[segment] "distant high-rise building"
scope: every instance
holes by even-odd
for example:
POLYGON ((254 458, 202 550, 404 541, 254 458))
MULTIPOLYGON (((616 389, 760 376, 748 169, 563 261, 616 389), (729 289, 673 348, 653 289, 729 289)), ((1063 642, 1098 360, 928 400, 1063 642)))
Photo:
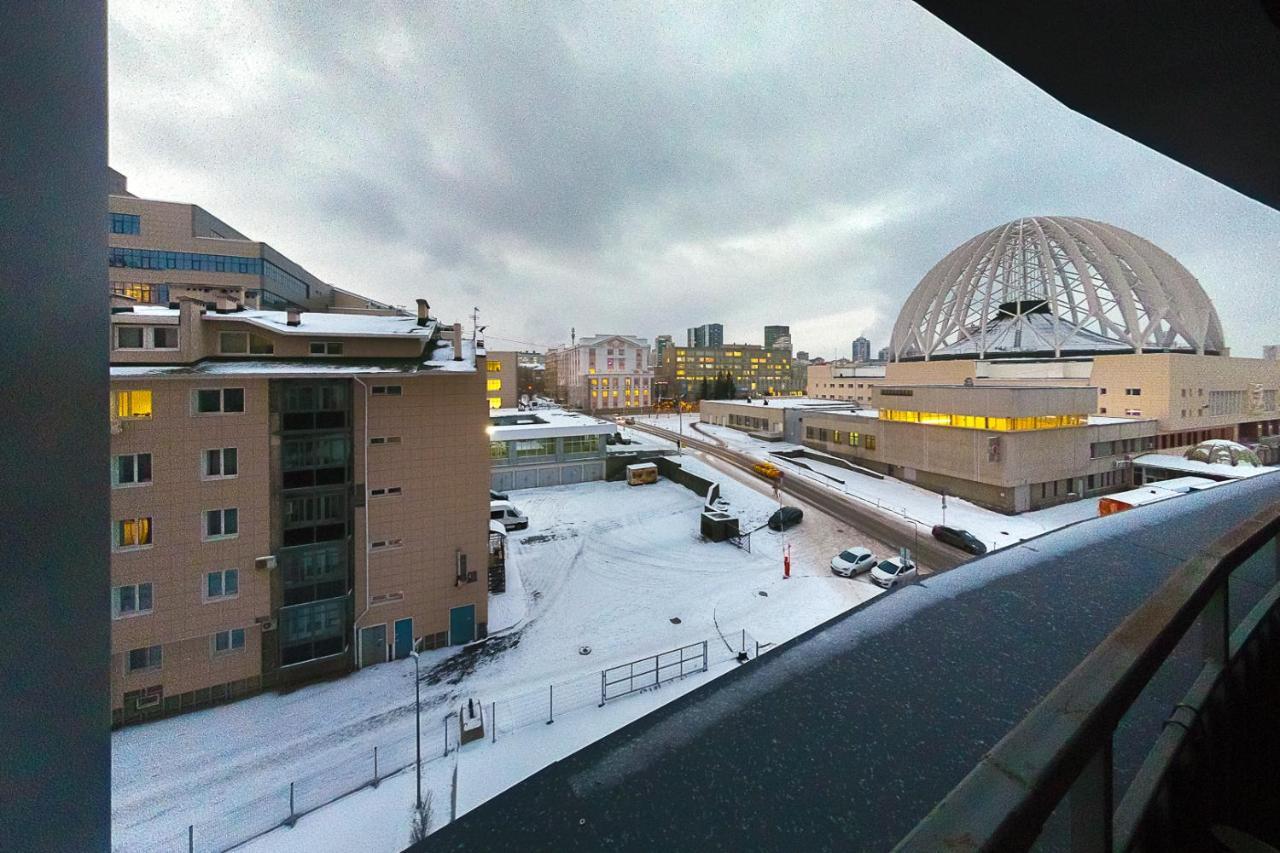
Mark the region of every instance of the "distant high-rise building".
POLYGON ((877 356, 877 361, 884 362, 890 361, 891 348, 887 346, 879 349, 877 356))
POLYGON ((790 339, 790 333, 789 326, 783 325, 768 325, 764 327, 764 346, 768 349, 774 348, 779 338, 784 338, 790 339))
POLYGON ((711 323, 696 327, 692 327, 687 330, 687 347, 714 347, 723 345, 723 325, 718 323, 711 323))
POLYGON ((865 337, 860 336, 853 341, 852 346, 852 359, 855 363, 864 362, 869 362, 871 359, 871 345, 869 340, 865 337))
POLYGON ((799 360, 808 361, 810 357, 808 351, 799 351, 795 353, 795 358, 799 360))
POLYGON ((654 362, 655 366, 662 364, 664 354, 668 348, 674 346, 674 341, 672 335, 660 335, 655 338, 655 357, 654 362))

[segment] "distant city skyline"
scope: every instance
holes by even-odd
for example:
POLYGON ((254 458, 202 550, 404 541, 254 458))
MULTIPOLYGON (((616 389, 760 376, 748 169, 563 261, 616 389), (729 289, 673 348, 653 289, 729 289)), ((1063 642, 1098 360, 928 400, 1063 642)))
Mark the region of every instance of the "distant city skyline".
POLYGON ((121 0, 110 6, 110 161, 144 197, 195 202, 237 224, 332 284, 402 305, 423 292, 443 317, 466 318, 477 305, 493 345, 514 349, 568 343, 569 328, 677 336, 712 317, 725 325, 725 341, 759 341, 764 324, 787 323, 795 346, 828 358, 847 352, 852 334, 887 344, 894 319, 913 286, 950 250, 992 226, 1021 216, 1064 215, 1098 219, 1133 232, 1171 253, 1197 277, 1221 313, 1227 345, 1238 355, 1259 355, 1277 321, 1270 271, 1280 266, 1280 215, 1066 109, 917 6, 888 1, 729 13, 693 6, 676 18, 657 9, 449 6, 395 7, 332 21, 307 9, 248 4, 164 6, 121 0), (245 52, 244 32, 271 32, 276 37, 245 52))

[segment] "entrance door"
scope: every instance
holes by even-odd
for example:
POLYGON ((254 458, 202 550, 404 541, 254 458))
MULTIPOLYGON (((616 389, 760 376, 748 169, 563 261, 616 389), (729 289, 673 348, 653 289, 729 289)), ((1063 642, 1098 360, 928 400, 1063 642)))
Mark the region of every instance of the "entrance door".
POLYGON ((412 650, 413 639, 412 618, 397 619, 394 625, 394 655, 396 659, 407 658, 412 650))
POLYGON ((361 628, 360 659, 360 667, 363 667, 385 662, 387 649, 387 635, 386 624, 361 628))
POLYGON ((460 645, 473 641, 475 637, 475 605, 467 605, 450 609, 450 645, 460 645))

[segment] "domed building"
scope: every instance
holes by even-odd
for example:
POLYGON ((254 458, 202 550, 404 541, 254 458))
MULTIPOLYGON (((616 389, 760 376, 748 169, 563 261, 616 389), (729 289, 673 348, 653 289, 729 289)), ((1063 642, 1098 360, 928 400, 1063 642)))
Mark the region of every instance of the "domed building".
POLYGON ((1236 442, 1220 439, 1204 441, 1189 449, 1184 454, 1184 459, 1212 464, 1251 467, 1260 467, 1261 463, 1257 454, 1252 450, 1236 442))
POLYGON ((1195 277, 1175 259, 1145 239, 1106 223, 1075 217, 1034 217, 1015 220, 978 234, 948 254, 927 273, 904 304, 894 327, 890 348, 893 360, 1084 355, 1155 352, 1218 354, 1225 350, 1221 325, 1213 305, 1195 277))

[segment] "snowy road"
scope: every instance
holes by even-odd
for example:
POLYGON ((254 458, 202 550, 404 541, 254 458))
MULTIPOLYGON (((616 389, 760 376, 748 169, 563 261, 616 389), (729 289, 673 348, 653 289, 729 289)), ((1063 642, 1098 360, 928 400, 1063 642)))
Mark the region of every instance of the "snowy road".
MULTIPOLYGON (((465 696, 499 700, 642 656, 744 629, 763 644, 779 643, 879 593, 871 583, 833 578, 826 564, 836 549, 863 542, 821 513, 807 514, 804 524, 785 535, 792 547, 793 579, 781 580, 782 535, 765 530, 754 535, 750 555, 726 543, 702 542, 696 528, 702 499, 671 481, 641 487, 601 482, 516 492, 511 497, 531 518, 531 527, 509 540, 509 565, 522 581, 507 595, 524 594, 528 617, 507 639, 489 644, 498 654, 463 654, 448 649, 423 655, 424 670, 436 679, 423 685, 424 727, 437 743, 444 714, 465 696)), ((237 841, 275 813, 293 780, 301 790, 321 790, 362 773, 374 747, 413 739, 413 664, 407 660, 377 666, 337 680, 282 694, 266 694, 235 703, 119 731, 113 734, 113 828, 117 850, 153 850, 181 837, 193 822, 199 837, 237 841)), ((695 460, 688 461, 723 481, 722 492, 747 529, 762 523, 776 507, 771 498, 695 460)))

